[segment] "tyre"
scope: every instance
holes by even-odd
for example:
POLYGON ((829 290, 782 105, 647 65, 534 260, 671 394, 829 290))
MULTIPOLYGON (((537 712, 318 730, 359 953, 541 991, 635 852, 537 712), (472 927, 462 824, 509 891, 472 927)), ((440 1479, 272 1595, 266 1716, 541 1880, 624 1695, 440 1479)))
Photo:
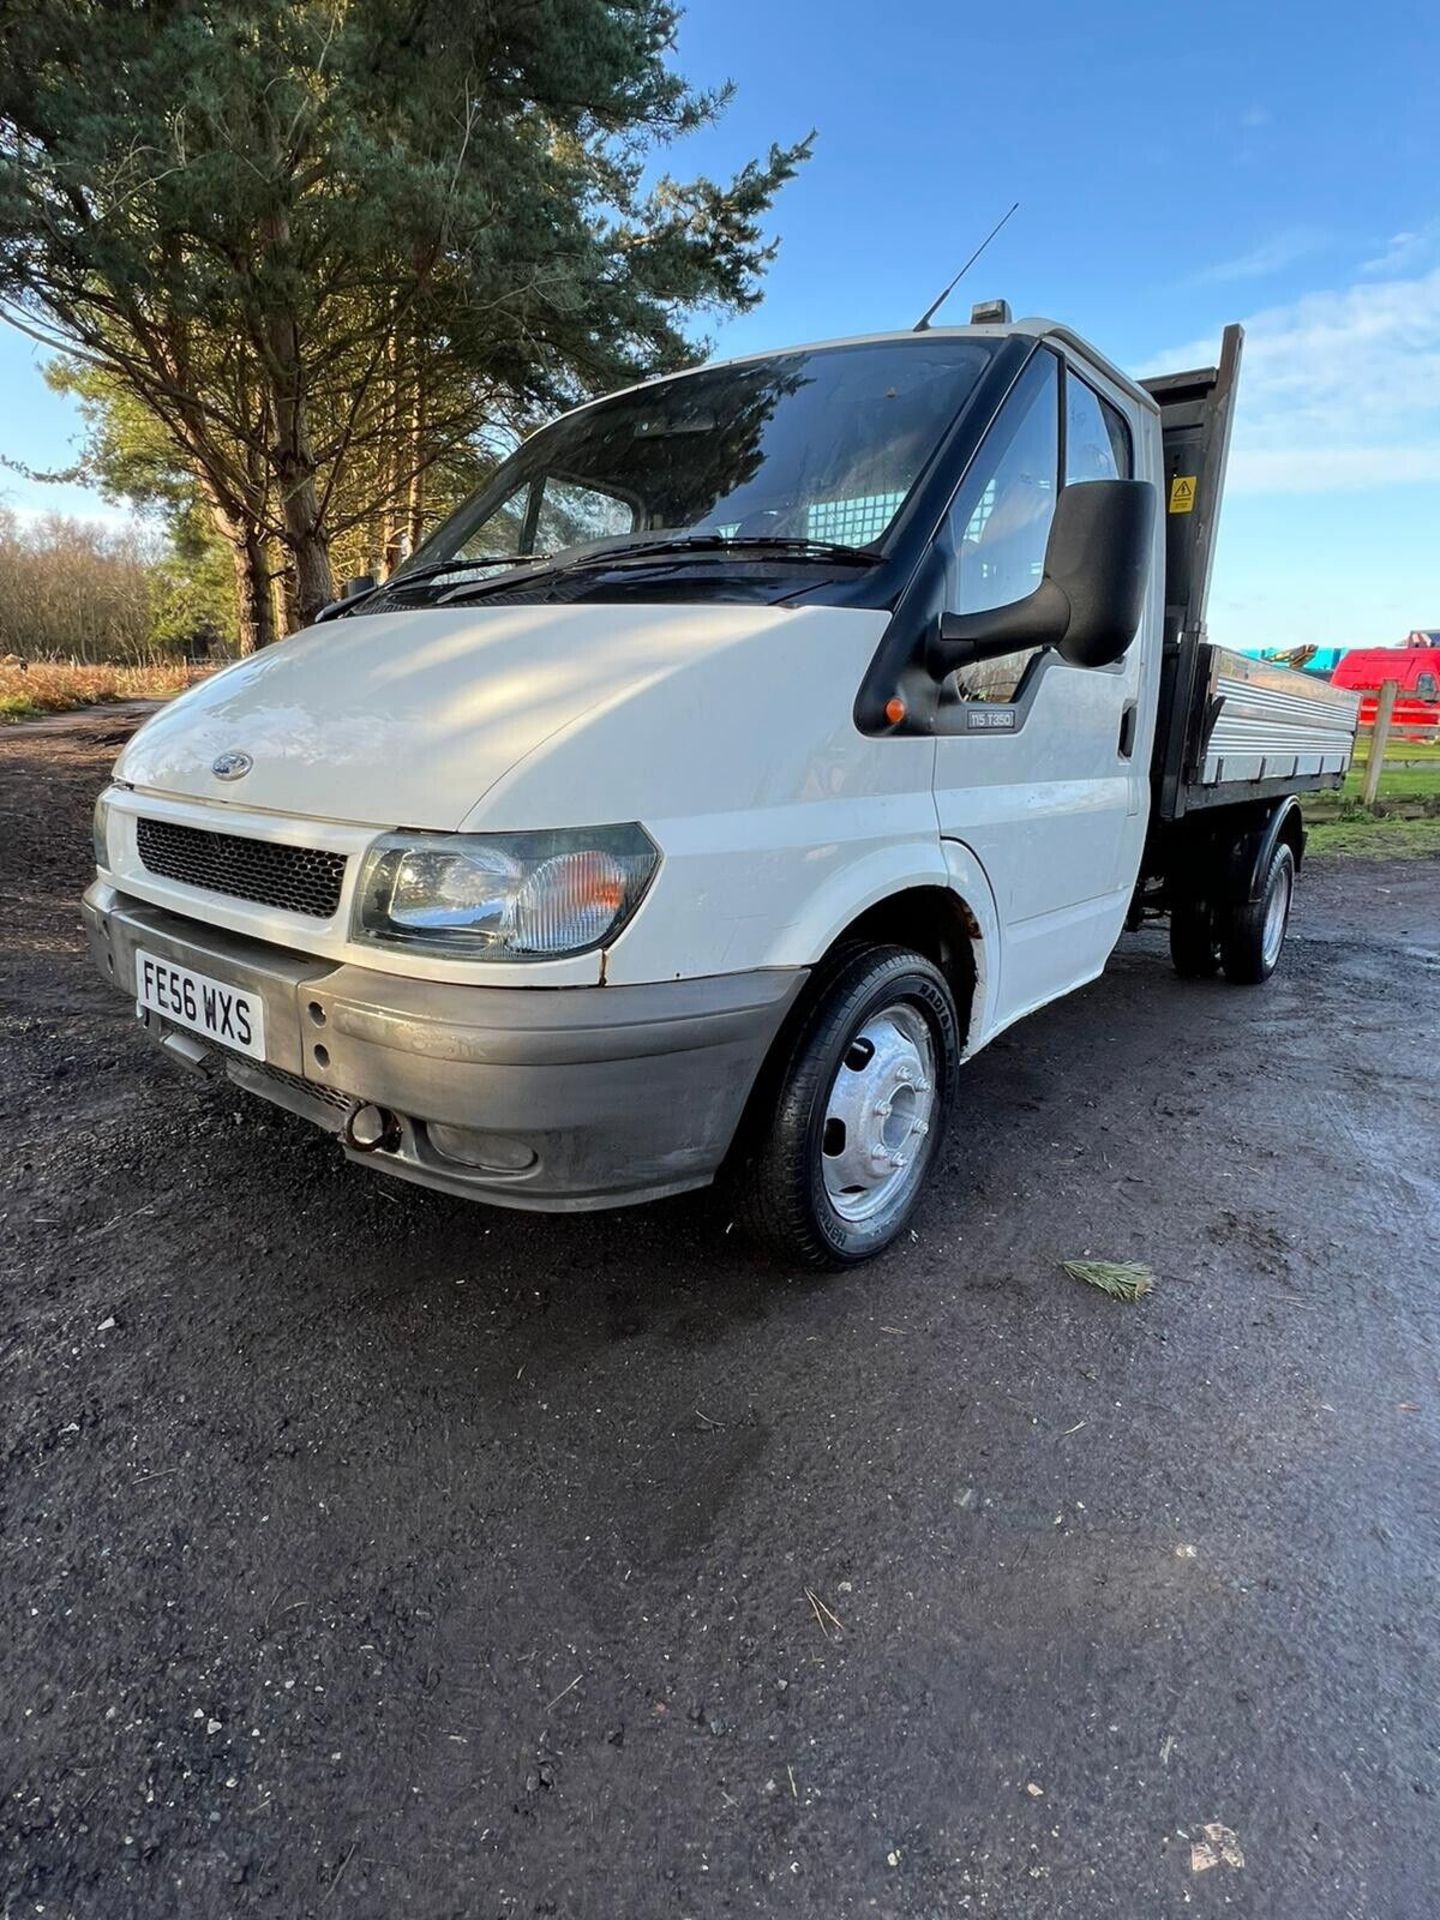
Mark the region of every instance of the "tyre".
POLYGON ((1274 848, 1258 899, 1239 903, 1230 913, 1221 935, 1221 959, 1226 978, 1234 984, 1259 984, 1268 979, 1276 967, 1285 939, 1293 896, 1296 865, 1292 848, 1284 841, 1274 848))
POLYGON ((1219 944, 1214 928, 1213 918, 1208 906, 1198 902, 1188 901, 1175 904, 1170 915, 1169 944, 1172 963, 1177 974, 1183 978, 1212 978, 1219 970, 1219 944))
POLYGON ((750 1231, 780 1256, 815 1269, 839 1269, 862 1263, 890 1245, 907 1225, 939 1147, 953 1102, 961 1046, 955 1001, 942 972, 916 951, 883 945, 843 953, 819 985, 772 1076, 740 1179, 741 1212, 750 1231))

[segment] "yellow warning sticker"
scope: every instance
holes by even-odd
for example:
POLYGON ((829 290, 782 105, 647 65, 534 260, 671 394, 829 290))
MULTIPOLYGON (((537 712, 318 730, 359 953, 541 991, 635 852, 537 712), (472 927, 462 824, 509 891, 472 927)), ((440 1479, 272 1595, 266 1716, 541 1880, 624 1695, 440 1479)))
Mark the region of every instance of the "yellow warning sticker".
POLYGON ((1169 498, 1169 514, 1190 513, 1194 507, 1197 476, 1176 475, 1172 480, 1169 498))

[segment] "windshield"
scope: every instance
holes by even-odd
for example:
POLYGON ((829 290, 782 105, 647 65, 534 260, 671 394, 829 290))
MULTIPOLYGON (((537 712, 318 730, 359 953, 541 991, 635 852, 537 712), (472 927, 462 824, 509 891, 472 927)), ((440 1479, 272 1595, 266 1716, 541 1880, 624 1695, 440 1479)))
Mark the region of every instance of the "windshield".
POLYGON ((646 540, 663 534, 720 540, 815 543, 861 547, 880 541, 994 351, 991 341, 918 335, 912 339, 802 351, 697 371, 607 399, 553 423, 516 450, 482 492, 453 515, 414 556, 405 573, 472 558, 478 567, 510 558, 549 555, 593 541, 646 540))

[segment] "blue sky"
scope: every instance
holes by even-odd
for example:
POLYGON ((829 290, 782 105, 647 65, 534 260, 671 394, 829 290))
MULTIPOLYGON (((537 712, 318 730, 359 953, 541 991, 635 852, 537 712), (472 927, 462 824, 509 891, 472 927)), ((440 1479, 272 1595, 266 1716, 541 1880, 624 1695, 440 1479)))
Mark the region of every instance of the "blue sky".
MULTIPOLYGON (((1428 5, 1267 4, 958 6, 923 0, 885 7, 853 0, 697 0, 680 28, 679 64, 697 84, 734 80, 737 97, 721 124, 679 144, 668 158, 676 173, 724 173, 769 144, 817 130, 815 157, 783 195, 773 223, 782 245, 757 311, 709 330, 718 349, 729 352, 911 323, 1013 199, 1022 207, 946 310, 962 321, 973 298, 1004 294, 1018 313, 1045 312, 1072 324, 1133 373, 1207 362, 1228 319, 1247 323, 1246 358, 1210 621, 1213 638, 1238 644, 1387 644, 1440 617, 1440 10, 1428 5)), ((39 466, 69 459, 74 417, 42 384, 30 344, 0 328, 0 379, 8 398, 0 450, 39 466)), ((95 496, 0 476, 0 497, 15 507, 100 512, 95 496)))

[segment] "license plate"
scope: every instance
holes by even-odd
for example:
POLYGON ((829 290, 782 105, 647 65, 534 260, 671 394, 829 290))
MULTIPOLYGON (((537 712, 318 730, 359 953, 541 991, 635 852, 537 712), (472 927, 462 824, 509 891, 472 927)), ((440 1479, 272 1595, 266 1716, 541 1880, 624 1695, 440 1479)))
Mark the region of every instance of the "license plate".
POLYGON ((136 953, 137 1006, 154 1011, 169 1021, 188 1028, 250 1058, 264 1061, 264 1007, 258 995, 141 951, 136 953))

